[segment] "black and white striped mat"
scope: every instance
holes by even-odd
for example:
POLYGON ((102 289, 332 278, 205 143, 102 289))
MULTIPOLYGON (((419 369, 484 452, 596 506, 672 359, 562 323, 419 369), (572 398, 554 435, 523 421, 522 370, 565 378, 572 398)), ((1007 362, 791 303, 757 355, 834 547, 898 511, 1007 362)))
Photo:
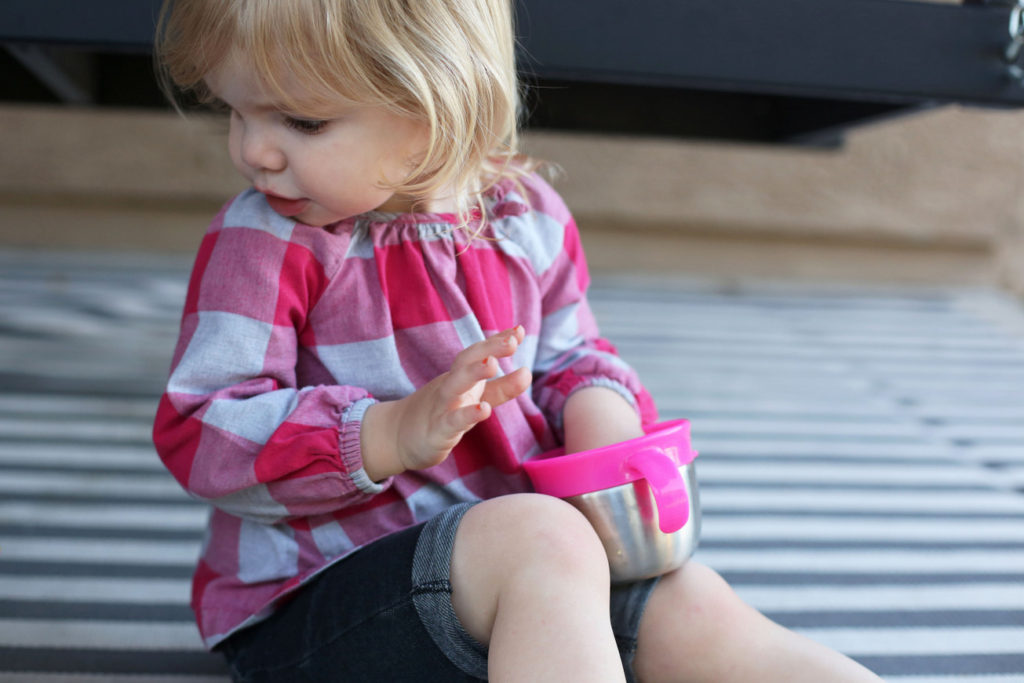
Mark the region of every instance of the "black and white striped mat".
MULTIPOLYGON (((1024 306, 994 292, 751 285, 721 288, 705 282, 599 277, 591 297, 604 331, 640 371, 666 416, 692 419, 704 513, 704 534, 698 557, 723 573, 744 597, 771 617, 851 655, 891 680, 903 683, 1024 683, 1024 306)), ((75 683, 80 681, 220 683, 226 680, 220 659, 201 650, 188 607, 188 583, 206 510, 185 496, 158 462, 149 442, 150 420, 167 371, 188 271, 187 262, 157 255, 90 256, 0 250, 0 681, 75 683)))

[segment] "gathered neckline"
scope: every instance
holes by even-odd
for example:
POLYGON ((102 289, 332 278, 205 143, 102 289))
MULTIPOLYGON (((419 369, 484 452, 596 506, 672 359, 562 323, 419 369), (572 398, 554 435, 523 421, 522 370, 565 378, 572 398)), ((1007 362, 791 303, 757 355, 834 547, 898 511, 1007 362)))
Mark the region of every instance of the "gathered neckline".
MULTIPOLYGON (((434 225, 446 228, 462 225, 463 217, 456 213, 448 212, 389 212, 372 210, 355 216, 338 221, 334 226, 365 224, 377 226, 418 227, 434 225)), ((529 210, 529 206, 518 196, 509 197, 512 186, 512 181, 505 179, 494 185, 483 194, 486 201, 488 217, 494 219, 521 215, 529 210)), ((479 207, 473 207, 470 211, 467 223, 472 224, 480 220, 481 212, 479 207)))

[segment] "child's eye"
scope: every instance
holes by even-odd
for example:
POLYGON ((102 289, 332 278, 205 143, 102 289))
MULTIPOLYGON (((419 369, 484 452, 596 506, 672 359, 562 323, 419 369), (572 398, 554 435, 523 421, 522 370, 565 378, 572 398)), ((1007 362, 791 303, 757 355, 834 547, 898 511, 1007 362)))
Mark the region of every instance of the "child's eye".
POLYGON ((290 117, 285 117, 285 125, 290 128, 306 135, 315 135, 321 132, 325 129, 329 122, 325 120, 313 120, 290 117))

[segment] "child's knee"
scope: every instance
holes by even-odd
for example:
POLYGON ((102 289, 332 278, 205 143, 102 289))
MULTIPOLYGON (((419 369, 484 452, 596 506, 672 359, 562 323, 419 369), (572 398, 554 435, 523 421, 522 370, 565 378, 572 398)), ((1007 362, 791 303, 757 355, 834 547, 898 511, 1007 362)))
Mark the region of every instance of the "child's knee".
POLYGON ((488 642, 499 604, 529 606, 533 598, 553 593, 572 592, 606 596, 609 584, 608 563, 599 539, 583 515, 570 505, 558 499, 537 494, 517 494, 492 499, 477 504, 466 513, 456 535, 451 564, 452 599, 456 614, 468 632, 483 643, 488 642))
POLYGON ((662 594, 651 597, 663 598, 673 604, 683 606, 692 611, 701 614, 722 614, 734 608, 745 608, 746 606, 723 578, 711 568, 697 562, 689 562, 680 569, 665 575, 659 583, 657 593, 662 594))
POLYGON ((590 523, 579 510, 562 500, 544 495, 531 494, 524 496, 517 503, 522 509, 517 531, 541 560, 563 565, 567 570, 574 572, 584 569, 597 569, 602 579, 607 579, 607 558, 600 540, 590 523))
POLYGON ((763 617, 744 602, 718 573, 704 565, 691 561, 681 568, 662 577, 652 594, 641 625, 641 634, 654 632, 691 633, 690 640, 695 643, 705 642, 713 643, 723 636, 734 633, 760 621, 763 617))
POLYGON ((457 537, 456 543, 463 539, 477 548, 472 554, 478 558, 489 557, 501 565, 498 569, 505 575, 528 571, 533 568, 581 579, 581 573, 607 579, 608 565, 601 542, 585 517, 571 505, 559 499, 539 494, 518 494, 501 497, 483 502, 471 509, 464 519, 459 532, 464 538, 457 537))

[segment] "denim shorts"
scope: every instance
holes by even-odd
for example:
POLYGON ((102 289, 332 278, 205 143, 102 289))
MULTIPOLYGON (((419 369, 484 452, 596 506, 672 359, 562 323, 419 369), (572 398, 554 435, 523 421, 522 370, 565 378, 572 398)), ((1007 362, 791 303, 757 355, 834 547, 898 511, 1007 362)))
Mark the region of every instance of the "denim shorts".
MULTIPOLYGON (((266 620, 234 634, 217 647, 227 658, 234 681, 288 683, 292 681, 405 681, 421 683, 487 680, 487 649, 468 634, 457 619, 451 601, 449 570, 452 547, 459 523, 471 504, 452 507, 428 522, 387 536, 327 568, 266 620)), ((657 578, 611 587, 611 622, 628 681, 634 681, 632 665, 640 619, 657 578)))

